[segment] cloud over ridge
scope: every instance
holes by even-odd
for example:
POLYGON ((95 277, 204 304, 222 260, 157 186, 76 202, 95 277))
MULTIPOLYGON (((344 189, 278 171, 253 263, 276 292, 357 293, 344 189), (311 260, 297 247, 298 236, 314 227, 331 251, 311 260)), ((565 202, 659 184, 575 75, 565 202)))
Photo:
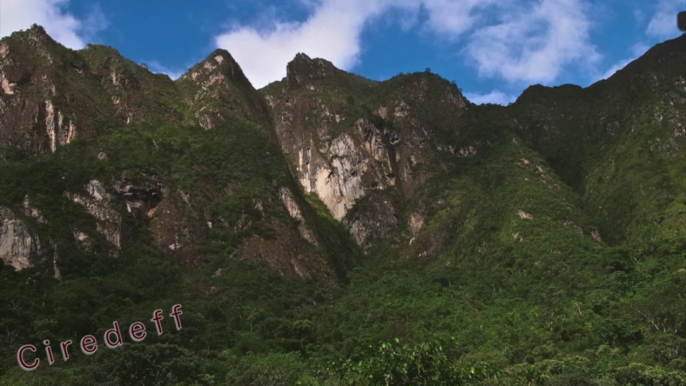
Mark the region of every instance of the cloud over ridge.
POLYGON ((38 24, 44 27, 47 33, 51 35, 54 39, 69 48, 76 49, 83 48, 99 30, 106 27, 107 21, 96 6, 86 20, 79 20, 66 10, 69 0, 0 0, 0 37, 7 36, 16 31, 30 28, 34 24, 38 24))
POLYGON ((591 23, 585 3, 580 0, 552 0, 528 1, 515 5, 489 0, 385 0, 373 1, 351 0, 324 0, 313 2, 308 0, 313 12, 305 21, 293 22, 273 19, 270 27, 243 25, 232 28, 215 37, 216 46, 230 50, 257 88, 284 77, 286 64, 300 51, 314 57, 324 57, 342 69, 350 70, 358 63, 361 50, 360 36, 368 23, 392 9, 412 13, 421 11, 426 17, 417 23, 436 37, 450 41, 461 40, 465 48, 466 60, 476 67, 481 76, 501 78, 509 82, 549 82, 557 78, 563 68, 571 63, 591 66, 601 57, 590 40, 591 23))

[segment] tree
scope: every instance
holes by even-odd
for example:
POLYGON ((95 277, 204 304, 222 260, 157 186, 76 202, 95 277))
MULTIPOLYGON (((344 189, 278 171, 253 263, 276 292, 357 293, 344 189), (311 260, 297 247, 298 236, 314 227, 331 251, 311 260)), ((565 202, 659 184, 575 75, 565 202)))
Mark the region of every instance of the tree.
POLYGON ((148 385, 191 384, 201 378, 200 360, 191 352, 179 346, 167 344, 126 344, 122 348, 111 351, 106 351, 107 355, 101 355, 98 359, 103 362, 101 375, 106 376, 106 379, 113 379, 121 384, 136 385, 148 385))
POLYGON ((334 363, 333 372, 337 372, 342 379, 349 379, 350 384, 363 385, 421 386, 428 385, 442 386, 463 384, 467 380, 488 379, 490 374, 484 368, 474 367, 461 371, 453 363, 444 350, 444 346, 441 342, 435 341, 417 344, 401 344, 397 338, 392 342, 384 342, 376 349, 370 348, 369 352, 360 360, 349 359, 341 364, 334 363))

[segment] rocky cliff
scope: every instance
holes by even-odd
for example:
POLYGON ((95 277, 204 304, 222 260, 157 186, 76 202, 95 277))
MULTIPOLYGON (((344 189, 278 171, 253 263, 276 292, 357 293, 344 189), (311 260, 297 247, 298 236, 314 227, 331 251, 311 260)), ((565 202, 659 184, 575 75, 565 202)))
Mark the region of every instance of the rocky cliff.
MULTIPOLYGON (((540 242, 553 227, 582 243, 618 242, 627 238, 683 232, 683 206, 677 172, 683 166, 684 112, 683 37, 658 46, 608 80, 585 89, 569 85, 553 88, 531 86, 511 107, 477 106, 467 101, 456 85, 428 72, 401 75, 378 83, 335 68, 330 62, 298 54, 287 67, 287 77, 256 92, 228 51, 217 50, 174 82, 124 58, 114 49, 92 45, 81 51, 68 50, 53 41, 38 25, 0 41, 0 138, 8 172, 16 172, 15 186, 21 186, 20 161, 12 161, 16 150, 42 154, 35 163, 53 162, 65 182, 53 184, 54 200, 66 200, 93 218, 95 234, 77 226, 70 231, 78 244, 89 247, 99 236, 117 252, 136 239, 134 229, 148 229, 156 246, 188 264, 197 264, 208 245, 229 245, 229 252, 250 261, 262 261, 282 273, 305 277, 342 275, 347 259, 337 251, 348 242, 342 233, 331 238, 329 225, 344 227, 358 246, 370 253, 382 246, 397 250, 400 256, 422 258, 505 244, 524 248, 532 238, 540 242), (77 170, 67 170, 79 159, 77 170)), ((3 239, 19 267, 27 266, 28 256, 38 252, 37 236, 3 239)), ((16 214, 24 197, 40 198, 36 189, 23 187, 0 202, 16 214)), ((27 235, 33 232, 22 225, 4 231, 27 235)), ((35 208, 45 214, 43 229, 52 222, 47 208, 35 208)))
POLYGON ((266 87, 263 92, 272 110, 279 142, 305 192, 316 196, 324 202, 336 219, 346 224, 358 244, 368 249, 376 241, 390 236, 397 227, 405 203, 412 200, 418 190, 435 173, 436 153, 445 153, 457 157, 469 157, 476 149, 456 148, 454 144, 441 138, 442 133, 460 130, 460 118, 468 108, 468 103, 456 87, 432 74, 418 74, 403 76, 381 83, 364 79, 337 69, 330 63, 321 59, 312 59, 300 53, 288 66, 287 77, 266 87))
MULTIPOLYGON (((558 189, 558 202, 562 198, 560 189, 569 191, 567 207, 587 220, 572 220, 570 213, 557 216, 556 223, 585 223, 592 229, 585 233, 600 241, 602 233, 614 242, 636 234, 643 223, 668 221, 672 233, 684 228, 677 183, 672 177, 683 161, 681 156, 684 102, 684 36, 658 46, 610 79, 585 89, 569 85, 553 88, 533 85, 515 103, 507 107, 470 105, 455 86, 429 73, 401 75, 384 82, 373 82, 334 68, 330 62, 300 54, 289 64, 287 77, 268 86, 262 91, 272 110, 280 144, 304 190, 319 197, 334 215, 346 225, 358 244, 368 249, 381 240, 416 241, 420 229, 436 215, 446 192, 436 191, 435 186, 449 186, 499 157, 504 146, 518 148, 522 158, 506 160, 510 167, 501 181, 507 181, 519 172, 514 165, 535 171, 536 175, 523 177, 527 185, 542 179, 547 187, 558 189), (623 188, 606 189, 602 179, 622 181, 623 188), (630 197, 619 199, 620 190, 632 190, 630 197), (613 164, 622 157, 621 172, 613 164), (586 206, 594 209, 586 215, 586 206), (651 193, 657 200, 646 199, 651 193)), ((451 238, 433 228, 432 244, 446 244, 440 238, 451 238)), ((476 179, 468 190, 482 183, 476 179)), ((531 197, 536 202, 541 202, 541 196, 531 197)), ((509 213, 521 213, 512 206, 509 213)), ((520 182, 512 181, 510 190, 520 182)), ((512 194, 505 202, 514 201, 512 194)))
POLYGON ((24 222, 19 218, 9 209, 5 207, 0 207, 0 258, 4 263, 13 266, 17 271, 31 266, 31 259, 36 257, 40 251, 40 243, 35 234, 33 234, 24 222))
MULTIPOLYGON (((139 240, 137 233, 150 231, 153 244, 189 267, 197 266, 203 258, 202 250, 212 243, 238 258, 265 263, 284 275, 312 278, 319 276, 336 282, 348 257, 339 254, 346 250, 347 236, 327 233, 328 244, 320 242, 322 223, 332 221, 312 208, 291 180, 278 145, 266 102, 254 89, 228 51, 217 50, 175 82, 126 59, 110 47, 90 45, 79 52, 66 49, 51 39, 39 25, 0 40, 0 142, 5 160, 1 184, 8 189, 0 200, 3 204, 2 259, 20 270, 42 255, 64 254, 73 249, 95 253, 108 250, 105 255, 117 257, 139 240), (26 196, 36 198, 37 211, 43 212, 43 221, 34 228, 14 216, 26 196), (69 239, 50 236, 65 214, 54 206, 60 205, 84 222, 69 225, 69 239), (9 160, 16 151, 42 154, 26 162, 9 160), (42 234, 52 243, 41 252, 38 241, 42 234), (49 175, 40 170, 44 161, 51 164, 49 175), (35 185, 20 182, 22 178, 36 178, 35 185), (41 187, 40 179, 54 179, 53 183, 41 187)), ((61 264, 68 265, 68 259, 61 259, 61 264)))

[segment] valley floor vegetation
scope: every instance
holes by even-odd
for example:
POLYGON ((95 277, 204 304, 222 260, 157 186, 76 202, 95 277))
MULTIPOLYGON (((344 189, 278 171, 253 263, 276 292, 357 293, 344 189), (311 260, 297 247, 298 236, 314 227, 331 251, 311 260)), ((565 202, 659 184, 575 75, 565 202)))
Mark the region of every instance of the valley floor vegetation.
POLYGON ((77 248, 68 224, 92 226, 92 220, 77 206, 49 198, 80 187, 91 178, 143 165, 173 165, 182 184, 185 158, 205 154, 203 142, 217 140, 194 129, 169 129, 120 131, 95 146, 78 143, 55 154, 32 158, 8 155, 0 164, 0 195, 5 203, 18 201, 27 193, 53 223, 42 230, 72 250, 60 250, 61 280, 39 274, 53 263, 48 261, 18 272, 8 266, 0 266, 1 385, 524 385, 686 385, 686 239, 674 237, 609 246, 589 243, 572 244, 563 252, 535 253, 546 246, 533 244, 529 250, 492 240, 461 253, 427 261, 399 260, 393 246, 381 247, 373 258, 349 250, 355 262, 340 285, 281 275, 264 264, 236 260, 232 248, 217 248, 211 236, 205 243, 201 265, 192 269, 179 269, 179 263, 152 245, 146 222, 130 224, 138 231, 113 259, 105 240, 96 233, 90 251, 77 248), (176 334, 150 335, 144 344, 129 344, 91 356, 77 356, 28 373, 16 367, 15 352, 22 343, 102 332, 114 318, 126 326, 157 308, 167 309, 177 302, 184 305, 184 328, 176 334), (196 144, 175 147, 169 153, 144 151, 154 140, 158 146, 172 146, 184 137, 196 144), (98 160, 99 149, 108 152, 108 163, 98 160), (67 176, 55 179, 45 175, 67 176))

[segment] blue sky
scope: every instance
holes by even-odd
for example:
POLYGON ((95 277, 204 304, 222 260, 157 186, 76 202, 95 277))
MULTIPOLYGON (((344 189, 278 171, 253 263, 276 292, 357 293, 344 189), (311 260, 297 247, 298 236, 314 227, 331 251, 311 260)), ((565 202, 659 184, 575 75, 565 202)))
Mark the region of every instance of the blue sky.
POLYGON ((458 84, 472 101, 508 104, 531 84, 555 85, 569 83, 586 86, 613 73, 657 43, 678 36, 675 13, 686 8, 686 0, 404 0, 195 0, 0 0, 0 37, 35 23, 42 24, 54 38, 70 48, 79 49, 91 42, 113 46, 133 61, 148 64, 153 71, 166 73, 175 78, 218 47, 227 49, 235 57, 253 84, 258 88, 285 76, 286 64, 299 52, 329 60, 339 67, 375 80, 387 79, 401 72, 422 71, 427 68, 458 84))

